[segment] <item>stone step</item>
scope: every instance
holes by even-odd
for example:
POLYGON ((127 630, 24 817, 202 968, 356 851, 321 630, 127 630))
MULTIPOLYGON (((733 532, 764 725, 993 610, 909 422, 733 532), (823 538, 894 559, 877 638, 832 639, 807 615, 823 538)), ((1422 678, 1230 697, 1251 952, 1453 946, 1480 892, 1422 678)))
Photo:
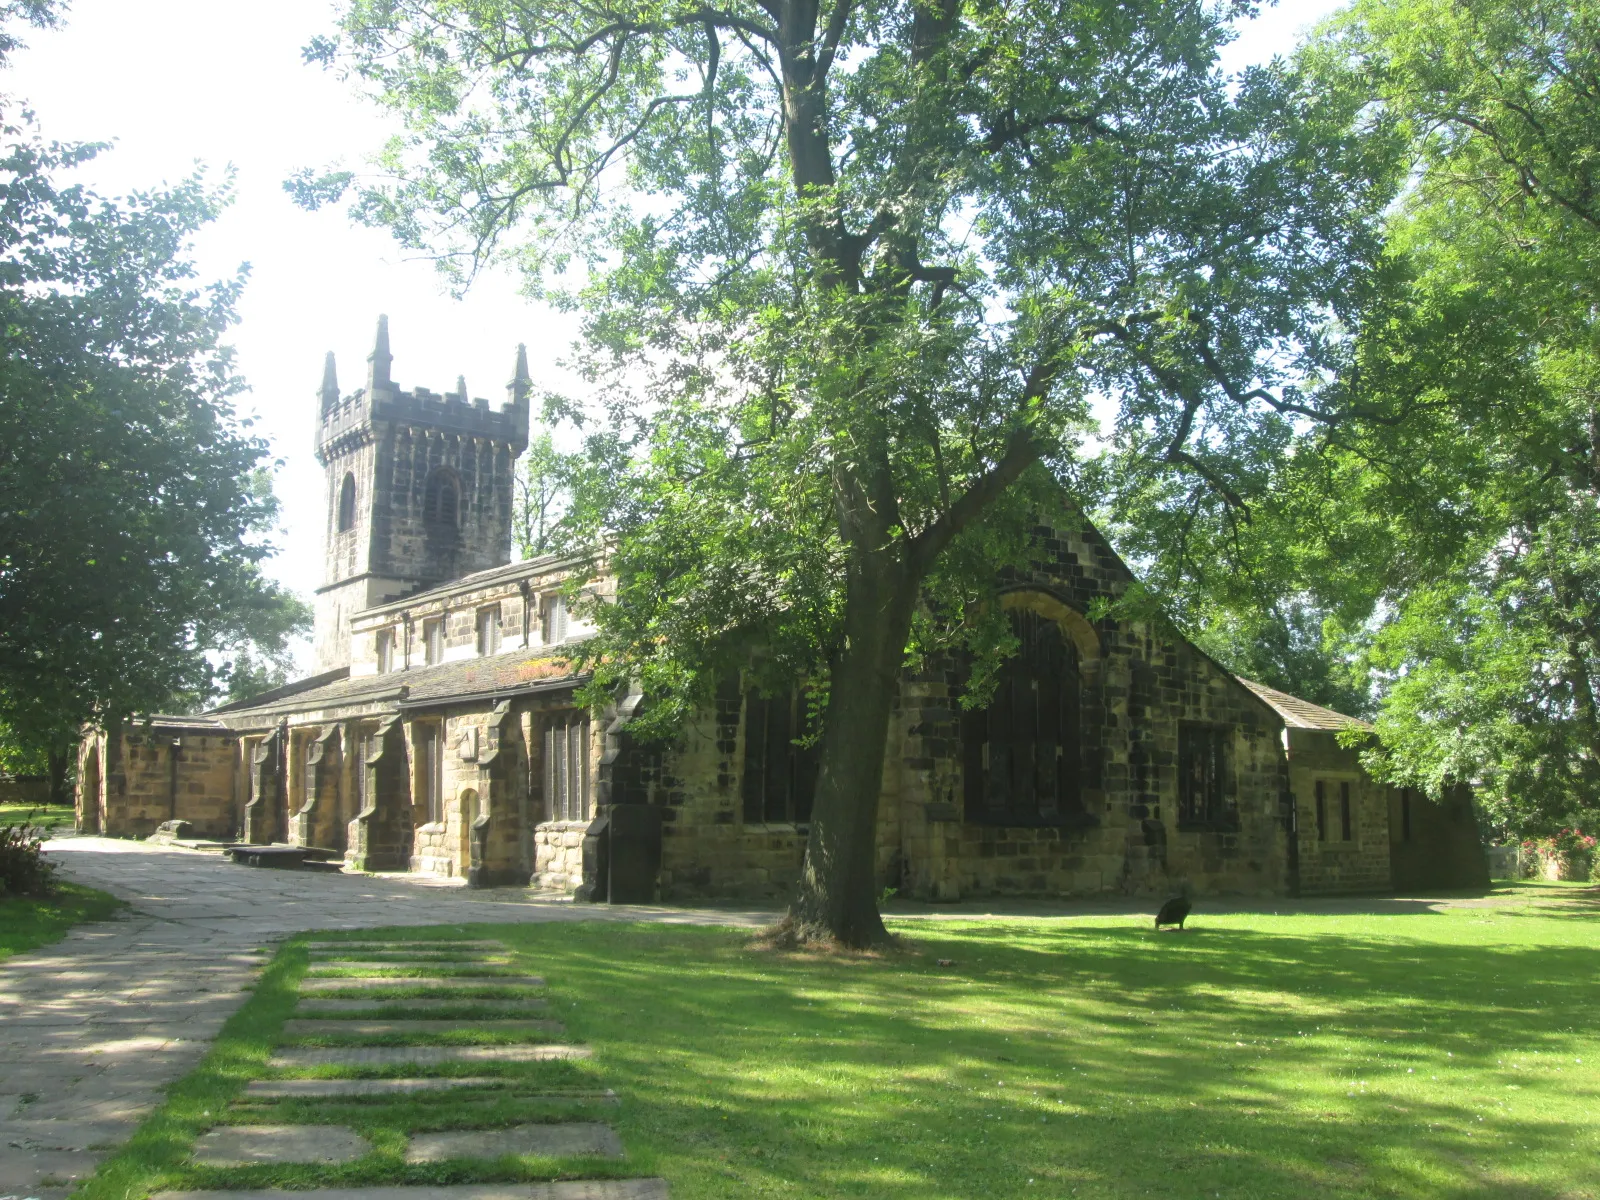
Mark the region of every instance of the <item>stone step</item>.
POLYGON ((388 976, 322 977, 302 979, 299 988, 301 992, 316 992, 408 988, 422 988, 434 992, 458 991, 505 987, 543 988, 546 984, 543 976, 507 975, 503 976, 449 977, 445 978, 388 976))
POLYGON ((550 1183, 387 1186, 313 1189, 293 1192, 272 1189, 250 1190, 170 1191, 156 1193, 150 1200, 670 1200, 667 1182, 660 1178, 612 1180, 575 1180, 550 1183))
POLYGON ((198 1166, 233 1167, 257 1164, 308 1163, 333 1164, 348 1162, 369 1153, 372 1148, 368 1141, 345 1126, 317 1125, 244 1125, 213 1128, 197 1140, 193 1160, 198 1166))
POLYGON ((623 1157, 623 1149, 617 1134, 610 1126, 594 1122, 533 1123, 492 1130, 462 1130, 413 1135, 406 1152, 406 1161, 413 1164, 442 1162, 455 1159, 491 1160, 510 1155, 623 1157))
POLYGON ((383 1007, 403 1006, 407 1009, 419 1012, 462 1008, 467 1006, 489 1015, 481 1019, 513 1019, 524 1016, 528 1010, 546 1010, 549 1002, 544 998, 531 997, 517 1000, 475 1000, 467 998, 384 1000, 380 998, 364 999, 329 999, 301 998, 295 1012, 308 1014, 368 1012, 383 1007))
POLYGON ((521 1044, 489 1046, 389 1046, 295 1047, 280 1048, 267 1063, 272 1069, 289 1070, 329 1067, 365 1068, 403 1065, 426 1066, 475 1062, 525 1063, 589 1058, 593 1051, 587 1046, 559 1044, 521 1044))
POLYGON ((282 1030, 284 1037, 329 1036, 367 1037, 407 1034, 435 1034, 460 1031, 499 1033, 524 1033, 533 1032, 556 1034, 563 1032, 564 1026, 558 1021, 546 1019, 460 1021, 429 1019, 373 1020, 335 1019, 331 1020, 291 1019, 285 1022, 282 1030))
MULTIPOLYGON (((517 1085, 519 1081, 496 1077, 468 1077, 464 1076, 397 1079, 313 1079, 257 1080, 247 1083, 242 1099, 251 1100, 311 1099, 379 1097, 468 1088, 517 1085)), ((610 1089, 530 1095, 525 1098, 535 1101, 555 1103, 617 1103, 616 1093, 610 1089)))

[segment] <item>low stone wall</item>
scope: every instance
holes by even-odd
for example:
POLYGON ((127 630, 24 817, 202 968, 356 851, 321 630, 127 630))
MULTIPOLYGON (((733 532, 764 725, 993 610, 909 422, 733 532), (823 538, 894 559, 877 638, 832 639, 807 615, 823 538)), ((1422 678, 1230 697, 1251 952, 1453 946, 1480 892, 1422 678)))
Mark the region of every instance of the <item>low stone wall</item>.
POLYGON ((542 822, 534 828, 535 870, 531 886, 539 890, 570 895, 583 883, 583 864, 582 843, 589 823, 584 821, 542 822))
POLYGON ((49 802, 49 780, 44 777, 0 777, 0 805, 18 805, 41 806, 49 802))

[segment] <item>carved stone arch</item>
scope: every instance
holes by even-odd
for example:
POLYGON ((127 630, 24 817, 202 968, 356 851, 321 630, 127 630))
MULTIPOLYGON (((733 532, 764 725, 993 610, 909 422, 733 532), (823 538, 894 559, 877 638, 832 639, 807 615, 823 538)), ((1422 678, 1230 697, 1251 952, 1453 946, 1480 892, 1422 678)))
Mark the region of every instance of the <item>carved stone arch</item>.
POLYGON ((1083 614, 1067 605, 1054 595, 1036 586, 1024 586, 1001 593, 1000 602, 1003 609, 1030 611, 1057 624, 1077 650, 1079 665, 1086 682, 1097 677, 1103 656, 1100 636, 1083 614))

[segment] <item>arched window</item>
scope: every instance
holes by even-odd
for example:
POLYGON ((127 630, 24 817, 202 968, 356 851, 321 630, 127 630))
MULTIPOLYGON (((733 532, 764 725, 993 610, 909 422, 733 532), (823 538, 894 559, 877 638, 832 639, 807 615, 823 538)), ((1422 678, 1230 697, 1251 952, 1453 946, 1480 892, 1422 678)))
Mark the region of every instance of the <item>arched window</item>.
POLYGON ((988 708, 962 712, 962 729, 965 813, 967 820, 987 824, 1030 826, 1082 823, 1086 816, 1081 799, 1079 706, 1081 686, 1077 648, 1056 622, 1026 609, 1013 609, 1009 614, 1021 647, 1000 669, 994 696, 988 708))
POLYGON ((353 473, 347 473, 342 482, 339 495, 337 529, 340 533, 354 529, 356 510, 356 487, 353 473))
POLYGON ((427 524, 441 530, 455 530, 459 527, 460 483, 454 472, 447 468, 436 468, 427 477, 424 499, 424 519, 427 524))

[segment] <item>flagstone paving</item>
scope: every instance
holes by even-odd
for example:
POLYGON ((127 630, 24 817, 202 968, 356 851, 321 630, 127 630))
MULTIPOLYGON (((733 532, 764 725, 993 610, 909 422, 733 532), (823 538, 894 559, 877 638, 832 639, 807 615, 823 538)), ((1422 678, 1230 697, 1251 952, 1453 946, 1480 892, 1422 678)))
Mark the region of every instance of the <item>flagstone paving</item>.
POLYGON ((274 1070, 297 1070, 340 1067, 356 1069, 397 1066, 434 1066, 473 1062, 519 1063, 582 1059, 590 1057, 592 1052, 588 1047, 560 1044, 530 1044, 526 1045, 460 1046, 400 1046, 292 1047, 280 1048, 268 1062, 274 1070))
MULTIPOLYGON (((529 1088, 525 1081, 500 1077, 478 1077, 459 1076, 392 1079, 298 1079, 258 1080, 248 1083, 242 1096, 245 1101, 287 1099, 328 1099, 404 1095, 429 1091, 476 1088, 509 1090, 529 1088)), ((528 1093, 526 1099, 541 1103, 584 1103, 617 1104, 616 1094, 610 1089, 528 1093)))
MULTIPOLYGON (((160 1104, 165 1087, 198 1065, 223 1022, 241 1006, 275 943, 300 931, 606 919, 754 927, 771 921, 774 914, 578 904, 544 898, 520 889, 471 889, 428 877, 248 870, 215 856, 175 847, 100 837, 62 837, 45 846, 64 878, 111 892, 132 904, 119 919, 82 926, 59 943, 0 962, 0 1195, 62 1200, 160 1104)), ((295 1200, 561 1200, 658 1200, 666 1185, 626 1183, 419 1188, 297 1193, 295 1200)), ((324 979, 329 991, 359 990, 358 1007, 509 1005, 510 998, 468 999, 470 991, 542 985, 542 981, 472 978, 450 985, 427 981, 436 996, 423 1001, 372 995, 382 988, 416 990, 420 979, 354 977, 324 979)), ((319 948, 343 952, 381 945, 384 953, 482 950, 481 940, 377 942, 370 938, 348 942, 318 940, 319 948)), ((225 1200, 247 1200, 261 1193, 231 1191, 225 1200)))
POLYGON ((347 1013, 375 1013, 382 1010, 399 1008, 419 1012, 460 1010, 465 1008, 480 1014, 483 1019, 493 1019, 519 1015, 528 1010, 547 1008, 549 1002, 541 997, 526 997, 513 1000, 451 997, 442 999, 414 997, 399 999, 367 998, 337 999, 319 998, 301 998, 297 1012, 309 1014, 347 1013))
POLYGON ((156 1193, 150 1200, 668 1200, 668 1187, 662 1179, 628 1179, 624 1180, 577 1180, 543 1184, 492 1184, 441 1186, 392 1186, 368 1188, 334 1188, 297 1191, 291 1194, 274 1190, 174 1191, 156 1193))
POLYGON ((411 1140, 406 1153, 407 1163, 432 1163, 465 1158, 492 1159, 510 1155, 579 1156, 623 1157, 621 1140, 610 1126, 590 1121, 522 1125, 504 1129, 456 1131, 418 1135, 411 1140))
POLYGON ((307 978, 301 985, 303 991, 319 992, 414 988, 424 983, 431 991, 456 991, 519 987, 539 988, 545 986, 543 977, 519 975, 448 977, 390 975, 383 976, 370 975, 341 977, 337 976, 307 978))
POLYGON ((492 963, 472 962, 466 958, 335 958, 329 962, 311 963, 310 968, 316 979, 338 971, 387 971, 391 973, 426 974, 448 979, 458 976, 485 976, 492 979, 516 973, 506 970, 506 963, 492 963))
POLYGON ((547 1019, 475 1019, 470 1021, 426 1019, 381 1020, 332 1019, 326 1020, 296 1018, 285 1021, 283 1035, 290 1038, 331 1036, 356 1037, 439 1034, 468 1029, 490 1033, 530 1033, 559 1034, 565 1030, 561 1022, 547 1019))
MULTIPOLYGON (((353 1039, 377 1035, 490 1034, 499 1031, 539 1032, 560 1031, 560 1023, 548 1020, 451 1020, 404 1018, 385 1020, 322 1020, 294 1017, 284 1023, 280 1035, 287 1039, 315 1035, 330 1039, 336 1044, 322 1047, 280 1046, 267 1065, 274 1070, 311 1069, 357 1071, 401 1064, 426 1068, 476 1061, 525 1063, 589 1057, 591 1048, 574 1045, 517 1045, 461 1046, 422 1043, 404 1046, 369 1046, 353 1039)), ((625 1157, 621 1141, 613 1127, 594 1120, 528 1122, 508 1127, 409 1132, 404 1159, 410 1165, 475 1162, 480 1171, 505 1158, 614 1159, 625 1157)), ((262 1116, 260 1105, 286 1099, 304 1105, 355 1097, 378 1099, 449 1087, 468 1101, 474 1088, 502 1114, 506 1103, 531 1108, 560 1104, 616 1103, 614 1093, 591 1090, 550 1095, 525 1093, 518 1085, 537 1093, 532 1080, 446 1079, 425 1077, 401 1080, 255 1080, 248 1084, 235 1113, 262 1116)), ((247 1125, 217 1128, 203 1136, 194 1161, 212 1165, 273 1162, 333 1161, 359 1157, 363 1149, 338 1140, 352 1131, 337 1126, 247 1125)), ((361 1200, 379 1200, 389 1189, 374 1188, 350 1193, 361 1200)), ((666 1196, 666 1187, 659 1181, 643 1181, 647 1195, 666 1196)), ((421 982, 424 992, 449 981, 435 977, 421 982)), ((605 1196, 641 1194, 611 1190, 595 1194, 605 1196)), ((303 977, 299 989, 304 993, 314 981, 303 977)), ((382 1109, 373 1109, 373 1120, 382 1125, 382 1109)), ((505 947, 485 946, 484 953, 504 952, 505 947)), ((297 1005, 318 1002, 302 996, 297 1005)), ((453 1113, 472 1112, 458 1106, 453 1113)))
POLYGON ((312 1125, 243 1125, 218 1127, 205 1133, 196 1144, 194 1162, 201 1165, 225 1167, 267 1163, 315 1163, 336 1164, 350 1161, 371 1152, 371 1143, 347 1127, 312 1125))

